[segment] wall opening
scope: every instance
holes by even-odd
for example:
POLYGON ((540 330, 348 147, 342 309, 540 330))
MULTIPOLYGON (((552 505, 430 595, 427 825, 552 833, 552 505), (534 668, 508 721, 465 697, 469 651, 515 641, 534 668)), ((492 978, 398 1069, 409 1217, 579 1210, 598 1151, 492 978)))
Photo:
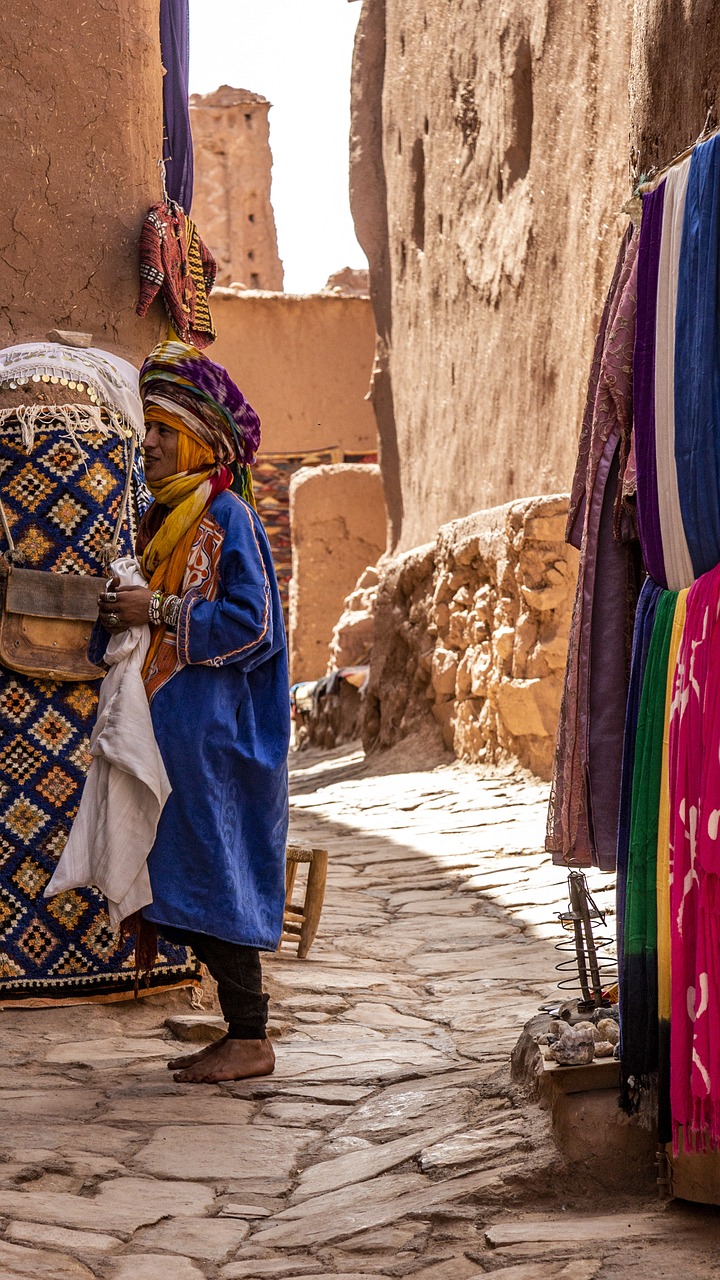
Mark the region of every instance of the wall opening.
POLYGON ((411 166, 413 178, 413 239, 418 249, 424 251, 425 229, 425 159, 424 146, 422 138, 417 138, 413 146, 411 166))
POLYGON ((504 187, 508 192, 515 183, 526 176, 530 167, 534 107, 533 103, 532 56, 529 40, 525 36, 518 41, 515 49, 511 72, 507 84, 506 115, 506 143, 503 166, 504 187))

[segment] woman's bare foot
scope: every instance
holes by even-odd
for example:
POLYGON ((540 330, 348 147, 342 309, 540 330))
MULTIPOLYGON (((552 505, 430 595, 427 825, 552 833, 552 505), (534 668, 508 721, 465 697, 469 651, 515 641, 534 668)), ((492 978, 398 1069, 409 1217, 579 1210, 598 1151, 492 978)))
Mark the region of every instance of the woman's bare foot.
POLYGON ((194 1055, 192 1064, 174 1074, 174 1080, 185 1083, 214 1083, 268 1075, 272 1074, 275 1066, 275 1056, 270 1040, 243 1040, 227 1038, 212 1045, 201 1055, 194 1055))
POLYGON ((205 1058, 227 1040, 227 1033, 221 1040, 212 1042, 200 1050, 192 1054, 182 1056, 168 1061, 167 1066, 168 1070, 184 1069, 204 1059, 205 1058))

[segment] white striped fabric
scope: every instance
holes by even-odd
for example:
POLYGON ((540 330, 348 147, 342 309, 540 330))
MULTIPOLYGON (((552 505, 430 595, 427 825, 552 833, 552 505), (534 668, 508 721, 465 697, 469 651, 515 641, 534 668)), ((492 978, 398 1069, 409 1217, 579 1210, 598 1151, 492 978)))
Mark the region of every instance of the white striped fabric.
POLYGON ((677 591, 690 586, 695 579, 681 515, 675 454, 675 406, 674 387, 675 323, 678 274, 683 218, 690 162, 690 157, 669 171, 665 183, 662 235, 659 265, 656 325, 655 366, 655 439, 660 527, 668 589, 677 591))

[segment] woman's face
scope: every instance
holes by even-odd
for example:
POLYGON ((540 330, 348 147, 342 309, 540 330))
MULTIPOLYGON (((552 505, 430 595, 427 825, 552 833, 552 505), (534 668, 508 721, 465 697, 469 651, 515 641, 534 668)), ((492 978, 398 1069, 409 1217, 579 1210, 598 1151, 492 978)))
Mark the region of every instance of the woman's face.
POLYGON ((147 428, 143 449, 145 474, 148 482, 155 483, 175 474, 177 470, 178 432, 172 428, 161 423, 151 423, 147 428))

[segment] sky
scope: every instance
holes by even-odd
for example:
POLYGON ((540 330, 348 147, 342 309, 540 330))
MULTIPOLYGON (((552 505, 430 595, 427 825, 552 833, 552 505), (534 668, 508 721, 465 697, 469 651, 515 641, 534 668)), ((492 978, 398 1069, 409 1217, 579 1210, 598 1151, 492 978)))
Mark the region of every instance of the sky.
POLYGON ((349 207, 348 180, 348 147, 352 45, 361 5, 343 0, 190 0, 190 93, 208 93, 223 83, 261 93, 273 104, 269 117, 273 167, 272 198, 287 292, 302 293, 320 290, 331 273, 345 266, 366 267, 366 259, 356 239, 349 207))

